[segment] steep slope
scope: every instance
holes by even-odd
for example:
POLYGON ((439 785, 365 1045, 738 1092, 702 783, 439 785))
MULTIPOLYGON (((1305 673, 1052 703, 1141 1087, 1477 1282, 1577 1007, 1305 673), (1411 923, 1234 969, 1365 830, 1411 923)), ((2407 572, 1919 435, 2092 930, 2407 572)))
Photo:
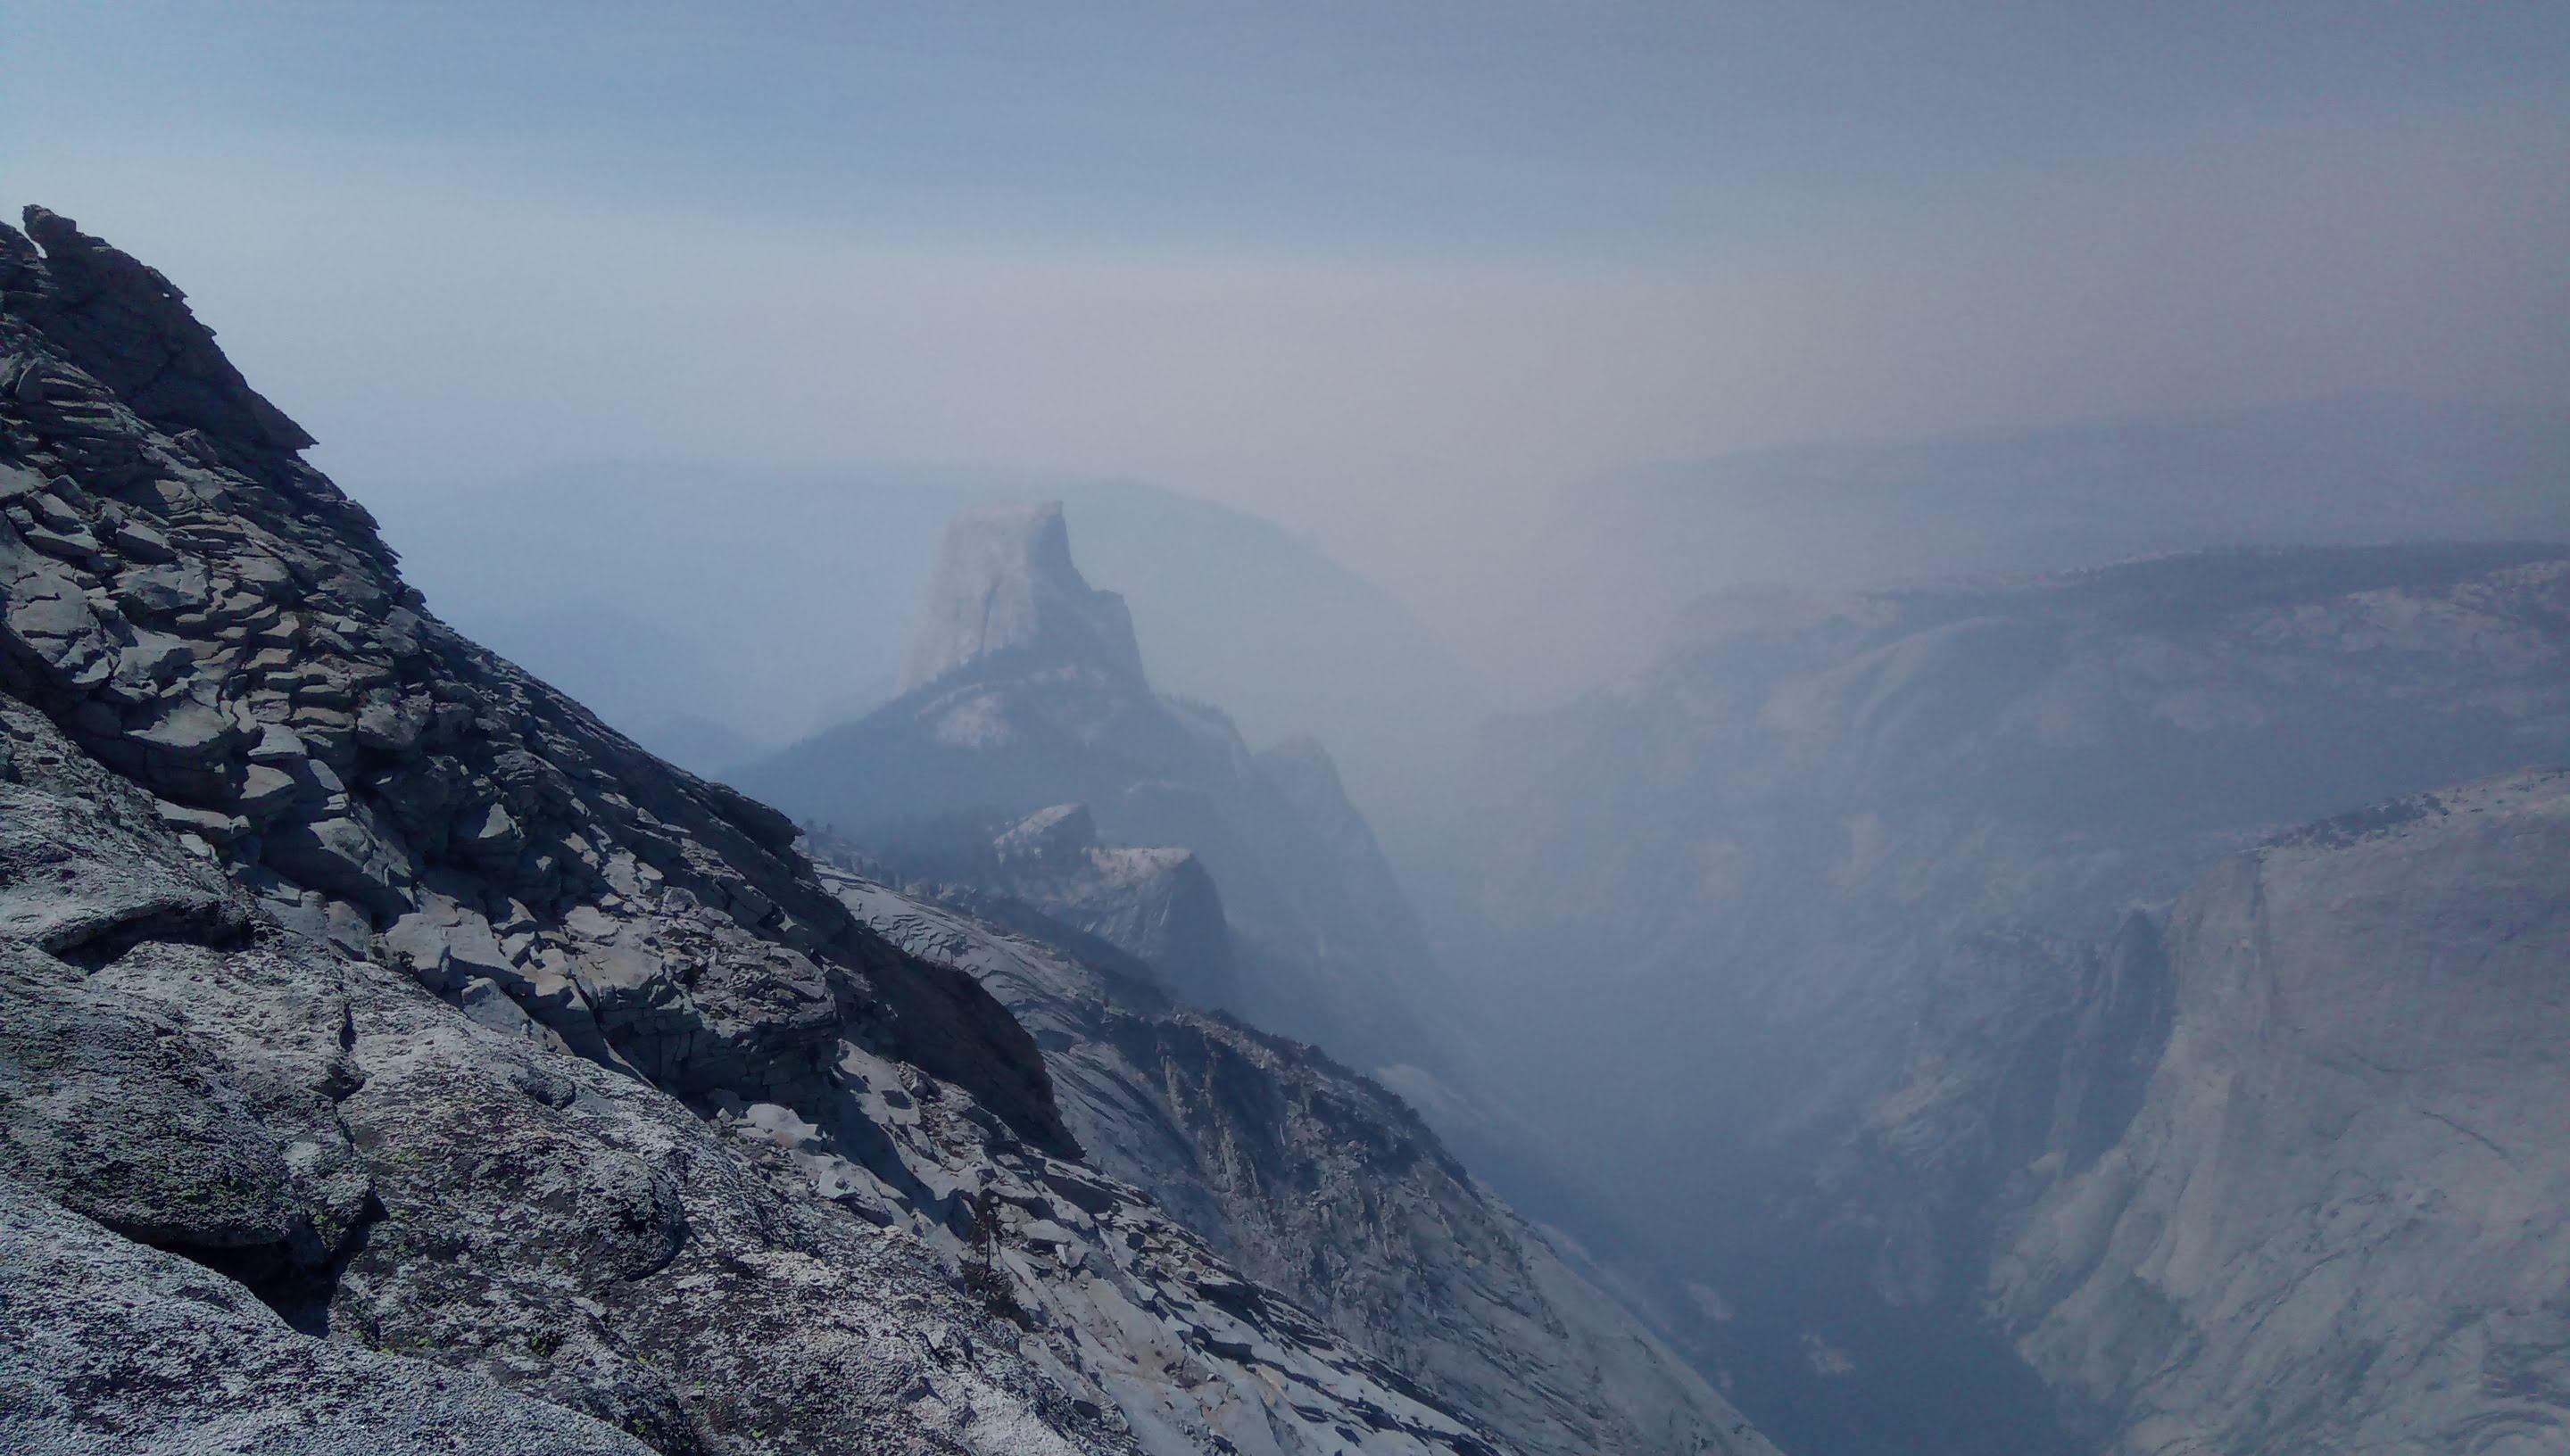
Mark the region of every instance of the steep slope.
MULTIPOLYGON (((982 850, 998 832, 1047 807, 1082 804, 1104 846, 1190 850, 1211 874, 1235 939, 1237 971, 1226 1006, 1365 1065, 1419 1056, 1424 1037, 1409 999, 1429 970, 1424 937, 1381 853, 1318 746, 1301 743, 1254 755, 1219 711, 1151 691, 1120 598, 1092 589, 1072 565, 1062 509, 1049 505, 978 510, 956 521, 918 619, 902 696, 869 715, 738 772, 741 786, 884 855, 918 858, 982 850)), ((1200 991, 1219 978, 1189 973, 1179 982, 1200 991)))
POLYGON ((1991 1283, 2032 1362, 2078 1399, 2116 1453, 2415 1450, 2534 1456, 2570 1442, 2570 1235, 2556 1215, 2570 1203, 2570 769, 2523 773, 2400 801, 2288 836, 2222 865, 2174 908, 2167 937, 2175 1016, 2137 1111, 2104 1149, 2057 1148, 2026 1175, 2042 1192, 2014 1228, 1991 1283))
POLYGON ((1085 959, 1052 943, 1000 931, 957 907, 932 906, 845 872, 831 882, 858 917, 909 950, 969 969, 1026 1023, 1044 1046, 1071 1126, 1101 1170, 1145 1188, 1246 1272, 1313 1308, 1346 1338, 1403 1369, 1527 1452, 1772 1452, 1718 1393, 1614 1300, 1576 1272, 1547 1235, 1520 1221, 1441 1150, 1433 1133, 1399 1100, 1303 1047, 1166 999, 1137 966, 1118 972, 1112 952, 1094 946, 1085 959))
POLYGON ((975 1449, 1081 1449, 1124 1445, 1007 1345, 948 1361, 902 1316, 910 1307, 986 1343, 990 1323, 920 1239, 889 1240, 817 1197, 782 1193, 780 1161, 642 1084, 556 1049, 506 996, 444 1006, 407 976, 284 931, 160 822, 153 799, 101 770, 42 718, 10 699, 7 865, 0 1096, 13 1217, 87 1253, 12 1273, 12 1307, 45 1312, 43 1342, 12 1349, 0 1422, 15 1450, 208 1449, 214 1431, 233 1449, 448 1449, 458 1436, 494 1449, 770 1451, 809 1441, 872 1449, 937 1438, 975 1449), (850 1359, 937 1380, 994 1427, 891 1385, 850 1385, 829 1375, 850 1359), (374 1399, 406 1391, 402 1408, 376 1416, 374 1399), (143 1245, 198 1263, 157 1262, 143 1245))
POLYGON ((1899 1435, 1915 1450, 2043 1449, 2045 1414, 2043 1391, 1978 1309, 1996 1198, 2048 1121, 2056 1042, 2122 987, 2149 984, 2158 953, 2150 923, 2129 911, 2173 899, 2206 867, 2282 828, 2361 804, 2570 755, 2570 558, 2558 546, 2197 552, 2048 577, 1864 593, 1736 592, 1701 603, 1686 634, 1650 671, 1562 711, 1505 727, 1482 778, 1482 822, 1457 854, 1481 868, 1477 911, 1500 929, 1475 956, 1532 1120, 1591 1185, 1621 1189, 1669 1268, 1700 1284, 1700 1348, 1734 1375, 1743 1407, 1797 1451, 1868 1451, 1899 1435))
POLYGON ((1497 1443, 1233 1269, 1136 1191, 1080 1165, 1035 1040, 967 974, 908 955, 856 921, 797 852, 782 816, 667 767, 427 614, 360 510, 296 456, 305 436, 239 379, 164 278, 52 214, 30 208, 27 236, 0 226, 0 1106, 9 1222, 49 1241, 4 1276, 27 1339, 0 1368, 0 1430, 14 1449, 749 1451, 1492 1451, 1497 1443))

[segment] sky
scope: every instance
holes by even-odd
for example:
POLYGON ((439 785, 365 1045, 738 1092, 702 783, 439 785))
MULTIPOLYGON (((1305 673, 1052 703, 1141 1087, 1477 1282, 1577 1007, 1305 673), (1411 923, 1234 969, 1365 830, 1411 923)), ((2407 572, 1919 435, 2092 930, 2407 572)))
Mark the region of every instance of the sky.
POLYGON ((1463 611, 1470 578, 1578 481, 1636 462, 2381 391, 2560 410, 2570 398, 2570 11, 2560 4, 1652 5, 1378 3, 688 6, 55 4, 15 8, 0 42, 0 193, 63 210, 178 280, 250 377, 323 441, 314 458, 362 499, 486 484, 554 463, 608 456, 957 466, 1138 478, 1264 514, 1438 612, 1463 611))

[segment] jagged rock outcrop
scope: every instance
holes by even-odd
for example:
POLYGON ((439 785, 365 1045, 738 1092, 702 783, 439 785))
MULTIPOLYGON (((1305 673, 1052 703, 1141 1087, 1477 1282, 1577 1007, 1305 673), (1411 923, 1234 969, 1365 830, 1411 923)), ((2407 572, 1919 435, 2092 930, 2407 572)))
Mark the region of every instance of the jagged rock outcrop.
POLYGON ((1100 1170, 1142 1186, 1247 1274, 1293 1296, 1350 1341, 1397 1366, 1528 1452, 1771 1453, 1773 1449, 1678 1355, 1580 1272, 1549 1235, 1524 1223, 1448 1156, 1419 1116, 1381 1088, 1299 1045, 1169 1000, 1138 967, 997 929, 960 907, 931 905, 843 871, 831 881, 858 917, 909 950, 969 969, 1026 1023, 1046 1050, 1070 1125, 1100 1170))
POLYGON ((211 357, 212 337, 157 275, 38 209, 30 226, 51 243, 41 259, 15 231, 5 235, 8 452, 0 472, 0 578, 8 597, 0 638, 16 685, 102 760, 160 797, 165 821, 219 853, 284 920, 357 949, 378 935, 441 989, 487 979, 520 999, 564 1043, 693 1093, 754 1084, 766 1067, 824 1050, 842 993, 912 1061, 970 1086, 1039 1143, 1063 1145, 1039 1064, 1023 1034, 965 980, 902 962, 855 928, 793 859, 791 825, 734 792, 665 770, 576 706, 441 627, 401 582, 366 514, 293 453, 304 437, 211 357), (706 971, 682 985, 656 936, 697 937, 706 971), (108 379, 153 381, 128 399, 108 379))
POLYGON ((1238 996, 1233 935, 1212 878, 1192 851, 1174 847, 1108 848, 1098 843, 1094 822, 1084 805, 1065 804, 1038 811, 981 843, 965 831, 863 849, 830 834, 822 836, 834 856, 869 876, 927 899, 973 900, 984 917, 1040 938, 1104 948, 1118 961, 1129 959, 1156 987, 1195 1005, 1231 1004, 1238 996))
POLYGON ((2141 1094, 2104 1147, 2057 1143, 2024 1176, 2040 1192, 2012 1226, 1991 1279, 1993 1297, 2033 1363, 2073 1397, 2109 1452, 2272 1453, 2368 1449, 2536 1456, 2570 1442, 2570 1234, 2556 1214, 2570 1203, 2570 1148, 2561 1115, 2570 1095, 2570 769, 2478 781, 2317 825, 2224 863, 2176 906, 2167 928, 2173 1018, 2141 1094))
POLYGON ((2079 1450, 2077 1437, 2046 1428, 2050 1397, 1981 1310, 1982 1282, 2017 1172, 2054 1134, 2110 1143, 2147 1077, 2168 1012, 2157 914, 2206 868, 2286 827, 2395 796, 2570 756, 2570 549, 2542 545, 2189 552, 2050 577, 1856 593, 1737 592, 1702 603, 1684 635, 1646 674, 1498 735, 1467 854, 1481 865, 1479 910, 1504 932, 1472 947, 1500 1054, 1522 1070, 1520 1111, 1590 1184, 1634 1190, 1639 1224, 1684 1231, 1660 1247, 1667 1306, 1773 1436, 1799 1452, 1873 1451, 1897 1436, 1919 1451, 2079 1450))
MULTIPOLYGON (((984 853, 991 840, 1029 816, 1061 804, 1083 804, 1103 846, 1186 849, 1209 871, 1234 937, 1232 992, 1207 999, 1365 1065, 1420 1059, 1427 1036, 1409 999, 1431 973, 1424 934, 1363 819, 1347 801, 1325 753, 1308 741, 1253 754, 1218 709, 1152 693, 1116 597, 1090 589, 1072 564, 1059 508, 1045 506, 973 511, 955 522, 923 609, 901 698, 736 774, 735 783, 894 862, 917 868, 984 853)), ((1193 993, 1219 990, 1225 973, 1194 968, 1172 978, 1193 993)))
POLYGON ((1095 936, 1144 961, 1162 985, 1180 999, 1199 1005, 1224 1005, 1238 997, 1231 932, 1215 883, 1194 853, 1180 848, 1108 848, 1098 843, 1093 819, 1082 805, 1062 805, 1043 810, 1005 831, 992 845, 989 854, 947 871, 973 886, 1029 906, 1075 930, 1095 936))
POLYGON ((1140 689, 1146 683, 1128 609, 1116 593, 1091 588, 1073 566, 1061 504, 983 506, 964 514, 949 532, 915 624, 897 690, 904 694, 961 670, 1016 663, 1044 668, 1073 663, 1100 671, 1140 689))
POLYGON ((32 1451, 224 1449, 441 1451, 1494 1452, 1505 1446, 1233 1269, 1139 1192, 1079 1162, 1034 1037, 967 973, 908 954, 856 920, 799 854, 783 816, 652 760, 572 703, 448 630, 401 581, 364 512, 294 454, 305 438, 237 379, 166 280, 54 216, 31 210, 29 238, 0 226, 0 1217, 45 1245, 0 1273, 14 1339, 0 1356, 0 1444, 32 1451))
POLYGON ((0 789, 14 834, 0 880, 6 973, 0 980, 0 1094, 14 1208, 45 1194, 59 1209, 22 1215, 90 1250, 135 1240, 111 1261, 63 1260, 18 1279, 11 1304, 42 1313, 44 1340, 9 1362, 0 1426, 31 1450, 85 1450, 83 1431, 116 1410, 116 1449, 196 1449, 204 1417, 255 1440, 383 1441, 381 1449, 628 1450, 910 1449, 918 1443, 985 1451, 1339 1449, 1344 1428, 1369 1450, 1482 1452, 1493 1445, 1291 1307, 1253 1287, 1134 1190, 1015 1141, 965 1091, 843 1042, 835 1096, 757 1103, 720 1093, 695 1108, 595 1060, 571 1055, 506 994, 436 998, 405 970, 333 952, 283 928, 156 820, 149 798, 89 763, 44 720, 8 702, 12 776, 0 789), (130 1330, 169 1330, 193 1352, 185 1370, 121 1342, 130 1330), (349 1412, 378 1389, 410 1403, 397 1422, 349 1412), (989 1273, 957 1286, 986 1228, 989 1273), (183 1279, 141 1246, 195 1260, 183 1279), (301 1410, 312 1428, 279 1435, 276 1421, 301 1410))
POLYGON ((1122 1446, 1103 1421, 1084 1432, 1067 1394, 1002 1344, 945 1365, 907 1315, 927 1315, 986 1342, 990 1316, 960 1291, 930 1243, 887 1237, 789 1178, 753 1107, 708 1121, 647 1084, 568 1052, 505 994, 444 1004, 408 974, 288 931, 159 817, 152 797, 106 771, 16 698, 5 698, 7 862, 0 866, 0 1117, 13 1219, 62 1237, 41 1269, 13 1263, 10 1302, 43 1336, 10 1348, 0 1426, 13 1450, 283 1449, 765 1450, 814 1441, 865 1449, 921 1438, 1016 1450, 900 1380, 951 1378, 963 1402, 1049 1450, 1122 1446), (851 1384, 835 1373, 854 1359, 897 1373, 892 1384, 851 1384))

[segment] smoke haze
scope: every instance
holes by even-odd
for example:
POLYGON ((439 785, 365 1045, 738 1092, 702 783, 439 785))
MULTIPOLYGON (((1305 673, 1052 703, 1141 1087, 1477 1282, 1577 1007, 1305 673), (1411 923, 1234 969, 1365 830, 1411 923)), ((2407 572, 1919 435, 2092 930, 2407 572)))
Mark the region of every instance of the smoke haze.
POLYGON ((43 9, 12 29, 6 167, 19 191, 99 224, 183 277, 251 374, 297 402, 328 463, 385 499, 489 484, 584 458, 735 459, 762 466, 933 465, 1142 480, 1270 517, 1467 636, 1561 493, 1614 468, 1772 447, 1912 437, 2375 392, 2559 411, 2570 393, 2570 119, 2558 82, 2570 25, 2549 6, 2347 15, 2330 7, 2210 8, 2143 30, 2109 12, 1962 10, 1934 22, 1829 9, 1754 24, 1690 7, 1608 7, 1579 22, 1539 8, 1315 8, 1250 24, 1152 7, 1077 23, 1041 8, 957 14, 767 10, 723 26, 676 10, 379 12, 43 9))
MULTIPOLYGON (((1045 4, 20 5, 0 31, 0 177, 38 209, 0 252, 0 566, 12 674, 43 657, 68 688, 3 696, 154 790, 167 856, 230 865, 279 915, 562 1049, 614 1033, 765 1098, 766 1041, 806 1060, 812 1008, 874 993, 758 972, 755 1014, 670 1031, 703 971, 664 908, 753 927, 808 971, 809 904, 631 869, 716 861, 753 825, 759 878, 833 860, 829 895, 951 971, 957 1067, 1007 1041, 1003 1090, 1165 1199, 1297 1301, 1430 1384, 1462 1379, 1528 1423, 1494 1449, 1872 1456, 2554 1448, 2570 1417, 2561 1206, 2570 1200, 2569 896, 2570 483, 2570 5, 1302 3, 1045 4), (230 372, 115 244, 162 270, 404 559, 394 582, 369 532, 238 414, 230 372), (484 666, 417 678, 407 589, 587 710, 484 666), (198 554, 295 536, 255 572, 198 554), (939 671, 899 680, 915 617, 939 671)), ((80 996, 194 921, 156 905, 92 917, 80 996)), ((998 1208, 1046 1208, 940 1172, 926 1178, 997 1292, 998 1208)), ((1307 1451, 1367 1438, 1299 1403, 1237 1448, 1307 1451)), ((468 1357, 573 1380, 529 1334, 482 1330, 468 1357)), ((979 1421, 942 1374, 888 1389, 979 1421)), ((708 1125, 744 1106, 713 1081, 685 1093, 708 1125)), ((828 1096, 885 1093, 842 1060, 828 1096)))

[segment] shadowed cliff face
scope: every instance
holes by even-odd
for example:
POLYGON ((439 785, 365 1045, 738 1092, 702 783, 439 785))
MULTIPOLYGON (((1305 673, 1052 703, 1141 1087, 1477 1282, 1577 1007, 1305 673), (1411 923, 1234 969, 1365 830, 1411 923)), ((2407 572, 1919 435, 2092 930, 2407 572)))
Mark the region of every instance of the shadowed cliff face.
POLYGON ((1043 506, 970 512, 955 523, 914 633, 910 691, 869 715, 738 772, 736 782, 807 820, 825 824, 889 863, 926 870, 947 858, 982 855, 994 837, 1041 810, 1081 805, 1103 848, 1187 850, 1210 875, 1232 932, 1233 968, 1224 975, 1181 970, 1170 982, 1363 1065, 1420 1059, 1425 1038, 1411 999, 1433 981, 1423 935, 1364 820, 1348 802, 1325 752, 1306 740, 1254 754, 1219 710, 1150 691, 1117 597, 1090 589, 1071 564, 1059 509, 1043 506))
POLYGON ((1527 1113, 1590 1183, 1626 1190, 1671 1263, 1706 1284, 1703 1348, 1739 1375, 1742 1403, 1790 1447, 1869 1450, 1918 1419, 1960 1452, 1999 1438, 1977 1420, 2048 1403, 1980 1310, 1981 1280, 2015 1178, 2060 1129, 2064 1156, 2097 1157, 2138 1103, 2170 1014, 2150 918, 2208 867, 2284 827, 2401 794, 2570 756, 2570 560, 2546 546, 2195 552, 2056 577, 1884 592, 1738 594, 1702 603, 1687 634, 1647 672, 1558 713, 1502 727, 1479 802, 1480 911, 1501 929, 1484 944, 1508 1059, 1526 1071, 1527 1113))
POLYGON ((1488 1456, 1508 1444, 1238 1271, 1142 1192, 1081 1162, 1034 1036, 967 972, 908 953, 850 914, 770 809, 659 763, 561 695, 446 628, 399 578, 366 514, 296 455, 305 438, 233 374, 165 279, 48 213, 30 211, 30 238, 0 226, 0 1222, 34 1257, 0 1261, 0 1290, 26 1343, 0 1364, 0 1446, 36 1449, 601 1453, 1351 1451, 1488 1456))

